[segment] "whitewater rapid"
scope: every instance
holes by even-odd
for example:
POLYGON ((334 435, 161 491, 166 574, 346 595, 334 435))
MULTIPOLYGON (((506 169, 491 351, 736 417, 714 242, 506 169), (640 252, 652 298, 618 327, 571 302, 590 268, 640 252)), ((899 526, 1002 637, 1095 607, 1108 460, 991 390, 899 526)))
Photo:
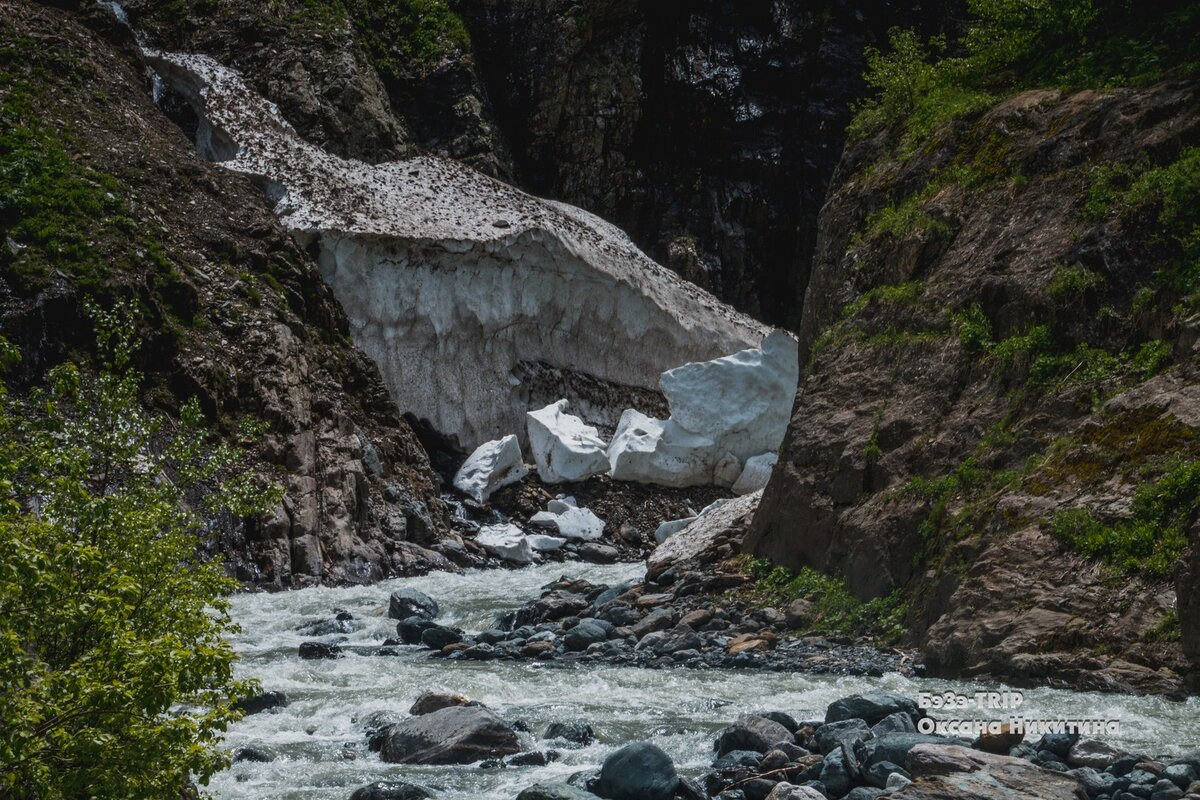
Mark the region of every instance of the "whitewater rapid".
MULTIPOLYGON (((215 777, 208 789, 217 798, 232 800, 346 800, 356 787, 391 778, 423 783, 445 800, 487 798, 510 800, 531 783, 565 779, 576 771, 598 768, 605 755, 628 741, 650 739, 667 751, 683 774, 699 775, 710 765, 713 735, 743 711, 784 710, 799 719, 819 719, 832 700, 877 687, 916 696, 918 691, 996 689, 993 685, 914 680, 895 675, 873 678, 687 669, 651 670, 624 667, 562 668, 547 663, 453 662, 430 658, 427 650, 403 647, 399 656, 370 655, 394 630, 394 621, 386 617, 389 593, 404 585, 434 596, 443 609, 438 621, 475 631, 488 627, 497 615, 537 596, 540 587, 564 574, 607 584, 642 576, 643 564, 599 565, 566 563, 509 571, 477 571, 393 580, 365 587, 308 589, 274 594, 244 594, 233 598, 233 612, 243 629, 233 642, 240 655, 239 674, 259 678, 265 690, 283 690, 292 702, 284 708, 249 716, 229 730, 226 747, 266 746, 279 755, 269 763, 241 762, 215 777), (524 721, 533 733, 520 734, 528 749, 553 748, 536 737, 549 721, 583 721, 595 728, 598 741, 582 750, 560 749, 562 759, 545 767, 482 769, 476 766, 422 767, 386 764, 367 749, 359 719, 372 711, 389 710, 403 716, 419 693, 427 689, 458 692, 484 703, 509 722, 524 721), (299 642, 315 638, 296 630, 306 624, 330 619, 342 609, 350 611, 361 628, 352 634, 323 637, 327 641, 344 640, 351 653, 338 660, 304 661, 296 656, 299 642)), ((1200 744, 1200 699, 1176 704, 1159 698, 1026 689, 1025 717, 1120 719, 1123 732, 1109 740, 1125 749, 1152 754, 1179 754, 1200 744)))

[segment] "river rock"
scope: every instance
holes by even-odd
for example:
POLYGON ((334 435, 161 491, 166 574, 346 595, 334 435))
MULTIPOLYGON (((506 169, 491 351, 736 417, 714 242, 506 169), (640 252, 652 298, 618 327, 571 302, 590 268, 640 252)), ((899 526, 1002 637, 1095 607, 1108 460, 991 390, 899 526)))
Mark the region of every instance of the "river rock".
POLYGON ((866 742, 863 766, 866 769, 878 762, 887 761, 898 764, 905 764, 909 751, 914 747, 925 744, 934 745, 957 744, 952 740, 931 734, 909 733, 887 733, 866 742))
POLYGON ((907 756, 907 767, 913 778, 912 783, 888 796, 893 800, 927 800, 931 797, 968 800, 1011 800, 1016 797, 1044 800, 1079 800, 1084 794, 1079 781, 1072 776, 1043 769, 1023 759, 991 754, 952 744, 919 744, 912 747, 907 756))
POLYGON ((409 713, 414 716, 419 716, 431 713, 452 706, 468 706, 471 701, 461 694, 436 692, 427 690, 421 693, 410 708, 409 713))
POLYGON ((527 430, 530 451, 534 459, 540 479, 547 484, 580 481, 608 471, 607 444, 600 436, 596 428, 585 423, 581 419, 566 412, 569 401, 562 399, 539 410, 527 412, 527 430))
POLYGON ((235 704, 235 708, 245 715, 250 715, 280 707, 286 707, 289 701, 285 693, 278 691, 267 691, 239 699, 235 704))
POLYGON ((735 750, 748 750, 764 754, 779 742, 794 742, 793 734, 779 723, 754 714, 741 714, 734 723, 721 731, 718 735, 714 748, 719 756, 735 750))
POLYGON ((260 746, 251 745, 238 748, 232 755, 232 762, 237 763, 244 762, 265 763, 274 761, 277 757, 276 753, 268 748, 260 746))
POLYGON ((747 459, 741 473, 732 485, 731 490, 734 494, 739 496, 749 494, 765 487, 778 460, 778 455, 774 452, 768 452, 747 459))
POLYGON ((827 754, 843 743, 853 747, 857 741, 871 738, 872 734, 865 721, 858 719, 849 719, 822 725, 815 730, 812 737, 812 743, 820 753, 827 754))
POLYGON ((541 525, 556 529, 563 538, 576 541, 592 541, 600 538, 603 533, 605 522, 588 509, 578 507, 572 498, 550 500, 545 511, 539 512, 531 517, 530 524, 541 525))
POLYGON ((412 645, 420 644, 422 632, 430 628, 437 627, 437 623, 427 618, 414 616, 399 621, 396 626, 397 634, 403 643, 412 645))
POLYGON ((820 771, 820 781, 834 797, 840 797, 848 792, 855 782, 859 781, 861 777, 859 765, 853 754, 853 751, 844 744, 840 744, 826 755, 820 771))
POLYGON ((611 754, 604 761, 595 789, 596 794, 608 800, 666 800, 674 794, 678 783, 678 777, 671 759, 662 749, 648 742, 636 742, 624 746, 611 754))
POLYGON ((766 796, 766 800, 826 800, 825 796, 812 787, 792 784, 787 782, 781 782, 776 784, 766 796))
POLYGON ((475 536, 475 541, 491 554, 506 561, 519 564, 529 564, 533 559, 533 550, 525 534, 517 525, 511 523, 484 525, 475 536))
POLYGON ((430 790, 420 785, 398 780, 389 780, 371 784, 358 789, 350 796, 350 800, 423 800, 434 796, 430 790))
POLYGON ((607 640, 610 628, 606 628, 599 620, 584 620, 567 631, 563 638, 563 643, 571 651, 582 651, 592 644, 607 640))
POLYGON ((486 442, 475 449, 454 476, 453 486, 479 502, 486 502, 492 493, 501 487, 520 481, 527 473, 517 436, 509 435, 500 439, 486 442))
POLYGON ((439 625, 435 625, 421 631, 420 643, 425 647, 436 650, 440 650, 448 645, 461 642, 463 638, 463 632, 458 629, 439 625))
POLYGON ((489 710, 480 706, 451 706, 400 722, 389 728, 380 754, 384 761, 392 763, 427 764, 470 764, 484 759, 516 754, 521 750, 516 733, 510 726, 489 710))
POLYGON ((887 716, 897 712, 906 712, 915 718, 920 716, 916 702, 905 696, 893 693, 880 691, 874 691, 853 695, 833 702, 827 707, 825 723, 851 719, 863 719, 868 726, 877 723, 887 716))
POLYGON ((567 783, 553 783, 549 784, 536 784, 521 791, 517 796, 516 800, 596 800, 597 796, 591 793, 575 787, 567 783))
POLYGON ((1066 763, 1073 767, 1089 767, 1099 770, 1104 770, 1114 763, 1122 754, 1120 750, 1101 740, 1082 738, 1070 746, 1065 758, 1066 763))
POLYGON ((902 775, 906 779, 912 777, 905 769, 894 763, 887 761, 881 761, 874 764, 864 772, 863 777, 866 782, 878 788, 887 788, 890 776, 896 774, 902 775))
POLYGON ((412 617, 431 619, 435 618, 439 613, 439 607, 436 601, 422 592, 409 588, 402 588, 391 593, 389 600, 389 617, 398 620, 402 620, 412 617))
POLYGON ((897 712, 887 716, 871 727, 871 732, 873 736, 880 736, 886 733, 899 732, 916 733, 916 726, 910 714, 906 712, 897 712))
POLYGON ((552 722, 545 728, 542 735, 544 739, 559 739, 578 746, 586 746, 594 741, 594 731, 588 724, 577 722, 552 722))

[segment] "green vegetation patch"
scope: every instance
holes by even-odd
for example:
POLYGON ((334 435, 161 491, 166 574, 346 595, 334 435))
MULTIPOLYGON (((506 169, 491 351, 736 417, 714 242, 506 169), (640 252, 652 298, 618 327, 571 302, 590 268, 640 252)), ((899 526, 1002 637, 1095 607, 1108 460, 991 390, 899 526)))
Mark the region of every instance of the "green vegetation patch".
POLYGON ((824 635, 869 636, 882 643, 896 643, 906 638, 907 632, 904 623, 907 613, 907 606, 898 590, 884 597, 864 602, 852 594, 843 579, 806 567, 794 574, 765 560, 755 559, 748 565, 755 582, 742 592, 742 599, 759 607, 773 606, 786 609, 794 600, 803 599, 812 603, 811 620, 803 632, 824 635))
POLYGON ((870 47, 867 52, 866 81, 877 95, 860 106, 849 133, 858 138, 883 127, 897 129, 901 143, 910 150, 944 122, 974 113, 992 104, 997 97, 1026 88, 1053 86, 1069 88, 1141 85, 1160 78, 1171 69, 1194 75, 1200 63, 1200 5, 1184 0, 1139 5, 1125 0, 968 0, 971 21, 964 39, 951 49, 943 36, 923 42, 912 30, 892 29, 887 53, 870 47))
POLYGON ((1130 517, 1110 524, 1103 521, 1087 509, 1079 508, 1058 512, 1048 523, 1049 530, 1058 539, 1085 556, 1099 560, 1123 572, 1162 578, 1170 576, 1188 544, 1187 529, 1200 502, 1200 460, 1177 459, 1157 479, 1139 485, 1136 490, 1130 517))

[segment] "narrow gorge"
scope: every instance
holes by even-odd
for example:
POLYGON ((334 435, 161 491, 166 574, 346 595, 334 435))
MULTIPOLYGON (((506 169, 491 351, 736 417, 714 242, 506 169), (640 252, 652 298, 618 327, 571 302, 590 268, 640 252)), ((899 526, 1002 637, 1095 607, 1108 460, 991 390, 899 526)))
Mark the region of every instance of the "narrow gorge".
POLYGON ((1008 800, 1171 800, 1200 797, 1200 350, 1200 4, 978 0, 913 4, 578 0, 0 0, 0 563, 0 798, 517 798, 521 800, 1008 800))

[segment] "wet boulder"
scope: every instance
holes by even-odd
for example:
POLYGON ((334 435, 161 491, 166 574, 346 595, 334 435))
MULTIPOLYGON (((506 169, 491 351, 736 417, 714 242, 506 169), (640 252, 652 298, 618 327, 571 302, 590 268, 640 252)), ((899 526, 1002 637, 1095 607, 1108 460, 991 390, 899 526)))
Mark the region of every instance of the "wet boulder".
POLYGON ((782 782, 775 785, 766 797, 766 800, 825 800, 825 796, 815 789, 809 786, 796 785, 786 782, 782 782))
POLYGON ((266 747, 252 745, 239 748, 232 754, 232 759, 233 763, 247 762, 266 763, 276 760, 277 756, 275 752, 266 747))
POLYGON ((396 627, 397 634, 403 643, 412 645, 420 644, 422 633, 428 629, 438 627, 431 619, 415 616, 399 620, 396 627))
POLYGON ((521 749, 516 733, 513 728, 489 710, 481 706, 451 706, 397 723, 389 728, 381 750, 381 757, 385 762, 416 764, 467 764, 518 753, 521 749))
POLYGON ((472 702, 463 695, 455 693, 442 693, 430 691, 425 691, 415 700, 409 711, 412 716, 420 716, 453 706, 467 706, 472 702))
POLYGON ((592 644, 606 641, 609 633, 612 629, 611 623, 606 623, 593 619, 588 619, 582 621, 567 631, 563 638, 563 642, 568 649, 574 651, 584 651, 592 644))
POLYGON ((890 715, 899 712, 906 712, 916 719, 921 716, 915 701, 905 696, 888 692, 874 691, 855 695, 838 700, 828 706, 825 719, 826 723, 852 719, 863 719, 868 725, 874 725, 890 715))
POLYGON ((453 478, 453 486, 481 503, 485 502, 496 489, 519 481, 527 474, 517 437, 512 434, 500 439, 486 442, 478 447, 466 460, 453 478))
POLYGON ((420 641, 423 646, 436 650, 440 650, 448 645, 461 642, 463 638, 463 632, 457 628, 435 625, 422 631, 420 641))
POLYGON ((342 653, 342 648, 340 645, 322 642, 310 641, 300 643, 298 650, 299 658, 307 660, 332 659, 341 657, 342 653))
POLYGON ((603 763, 595 791, 599 796, 611 800, 667 800, 674 794, 679 782, 673 763, 668 755, 658 747, 648 742, 636 742, 624 746, 608 756, 603 763))
POLYGON ((422 592, 409 588, 403 588, 391 593, 389 600, 389 617, 398 620, 403 620, 414 617, 433 620, 439 613, 439 607, 436 601, 422 592))
POLYGON ((720 732, 714 746, 719 756, 735 750, 748 750, 760 753, 766 753, 778 742, 794 742, 794 736, 783 725, 767 718, 751 714, 741 714, 734 723, 720 732))
POLYGON ((552 783, 550 784, 536 784, 527 788, 518 794, 516 800, 596 800, 597 796, 589 792, 566 783, 552 783))
POLYGON ((594 731, 589 725, 579 722, 552 722, 545 728, 542 735, 543 739, 559 739, 577 746, 585 746, 592 743, 595 737, 594 731))
POLYGON ((350 800, 423 800, 434 796, 430 790, 422 786, 404 781, 396 780, 390 780, 371 784, 358 789, 350 796, 350 800))
POLYGON ((235 704, 235 708, 245 715, 255 714, 279 707, 286 707, 289 701, 285 693, 278 691, 267 691, 239 699, 235 704))

